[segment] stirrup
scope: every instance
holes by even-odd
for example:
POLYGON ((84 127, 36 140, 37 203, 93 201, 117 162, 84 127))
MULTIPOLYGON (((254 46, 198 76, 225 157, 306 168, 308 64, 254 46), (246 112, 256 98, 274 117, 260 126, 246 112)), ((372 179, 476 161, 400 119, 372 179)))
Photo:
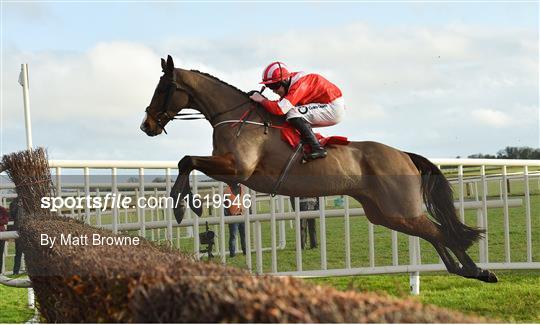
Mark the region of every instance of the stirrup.
POLYGON ((319 149, 314 150, 313 148, 311 153, 305 153, 303 156, 302 160, 302 164, 306 163, 313 160, 324 158, 327 156, 327 151, 325 148, 322 147, 319 149))

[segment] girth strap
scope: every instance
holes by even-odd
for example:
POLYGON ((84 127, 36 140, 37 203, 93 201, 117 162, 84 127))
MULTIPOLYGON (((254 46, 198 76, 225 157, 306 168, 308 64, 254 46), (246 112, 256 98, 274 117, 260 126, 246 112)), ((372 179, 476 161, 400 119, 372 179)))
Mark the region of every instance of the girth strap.
POLYGON ((250 109, 244 113, 240 119, 243 121, 241 123, 236 134, 236 137, 239 137, 243 127, 253 111, 253 109, 250 109))
POLYGON ((295 158, 302 149, 304 143, 300 142, 290 157, 288 162, 282 171, 282 172, 276 183, 273 188, 271 194, 272 197, 274 197, 284 181, 293 162, 295 158))

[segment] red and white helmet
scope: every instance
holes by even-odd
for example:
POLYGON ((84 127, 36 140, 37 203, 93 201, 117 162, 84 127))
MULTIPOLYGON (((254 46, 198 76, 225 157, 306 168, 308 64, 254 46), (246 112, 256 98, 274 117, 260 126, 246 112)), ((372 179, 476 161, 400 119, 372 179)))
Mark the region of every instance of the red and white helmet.
POLYGON ((276 61, 270 64, 264 69, 262 77, 262 82, 259 84, 269 84, 279 82, 291 76, 292 74, 288 69, 288 68, 284 63, 276 61))

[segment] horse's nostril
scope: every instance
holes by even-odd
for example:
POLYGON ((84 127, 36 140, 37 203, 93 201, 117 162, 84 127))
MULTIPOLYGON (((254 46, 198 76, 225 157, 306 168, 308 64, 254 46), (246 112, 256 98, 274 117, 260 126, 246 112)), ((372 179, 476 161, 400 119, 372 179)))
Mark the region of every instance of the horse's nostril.
POLYGON ((142 122, 144 123, 141 123, 140 128, 143 132, 147 132, 146 131, 148 127, 147 123, 146 122, 142 122))

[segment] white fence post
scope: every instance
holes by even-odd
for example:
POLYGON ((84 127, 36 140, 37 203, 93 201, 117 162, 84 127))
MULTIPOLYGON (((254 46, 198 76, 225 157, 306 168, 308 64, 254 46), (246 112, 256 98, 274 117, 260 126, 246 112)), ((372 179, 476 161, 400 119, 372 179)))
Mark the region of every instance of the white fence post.
POLYGON ((508 201, 507 172, 507 168, 506 164, 503 168, 502 178, 503 198, 504 205, 503 209, 504 225, 504 237, 505 257, 505 261, 509 264, 511 260, 510 245, 509 218, 508 201))
POLYGON ((28 300, 28 306, 30 309, 34 309, 35 307, 35 296, 33 288, 28 288, 27 292, 28 300))
MULTIPOLYGON (((409 244, 409 255, 410 265, 416 266, 419 265, 418 254, 419 256, 418 247, 418 237, 408 236, 409 244)), ((410 293, 413 295, 419 295, 420 291, 420 275, 419 271, 414 271, 410 273, 410 293)))
POLYGON ((350 220, 349 201, 349 197, 345 195, 344 200, 344 206, 345 212, 344 216, 345 248, 345 267, 348 269, 352 268, 351 267, 351 254, 350 233, 350 220))
POLYGON ((489 259, 488 232, 488 211, 487 206, 488 188, 485 167, 483 164, 481 167, 482 191, 482 227, 485 231, 485 236, 480 239, 479 248, 480 246, 480 263, 488 263, 489 259))
POLYGON ((524 190, 525 198, 526 222, 527 242, 527 261, 532 263, 532 239, 531 216, 531 202, 530 198, 529 177, 529 173, 528 166, 524 166, 524 178, 525 186, 524 190))
POLYGON ((319 197, 319 221, 320 241, 321 263, 321 270, 327 270, 327 256, 326 237, 327 233, 326 232, 325 206, 326 201, 325 197, 319 197))
MULTIPOLYGON (((219 233, 220 245, 221 264, 226 264, 226 255, 225 251, 226 246, 225 241, 225 214, 224 205, 220 203, 219 207, 218 212, 220 223, 220 231, 219 233)), ((224 197, 224 186, 223 182, 219 182, 219 195, 221 201, 224 197)))
POLYGON ((277 270, 277 254, 276 231, 276 219, 275 202, 275 198, 272 196, 270 196, 270 208, 271 218, 270 222, 271 234, 271 272, 276 274, 277 270))
MULTIPOLYGON (((111 204, 113 205, 112 210, 112 230, 114 234, 118 234, 118 210, 116 202, 113 202, 116 200, 111 200, 111 204)), ((117 168, 114 167, 111 169, 112 173, 112 185, 111 192, 114 198, 118 195, 117 180, 117 168)))
MULTIPOLYGON (((139 186, 137 198, 139 200, 141 197, 143 201, 145 197, 145 179, 144 168, 140 168, 138 169, 139 173, 139 186)), ((146 209, 138 206, 139 214, 140 231, 140 235, 144 238, 146 238, 146 209)))
POLYGON ((459 165, 458 168, 458 172, 459 192, 459 201, 460 205, 459 212, 461 222, 465 223, 465 219, 464 198, 464 192, 463 171, 463 165, 459 165))
POLYGON ((301 237, 301 227, 300 208, 300 204, 299 197, 295 197, 294 201, 295 203, 295 237, 296 257, 296 261, 297 271, 302 271, 303 267, 302 264, 302 260, 301 237))

